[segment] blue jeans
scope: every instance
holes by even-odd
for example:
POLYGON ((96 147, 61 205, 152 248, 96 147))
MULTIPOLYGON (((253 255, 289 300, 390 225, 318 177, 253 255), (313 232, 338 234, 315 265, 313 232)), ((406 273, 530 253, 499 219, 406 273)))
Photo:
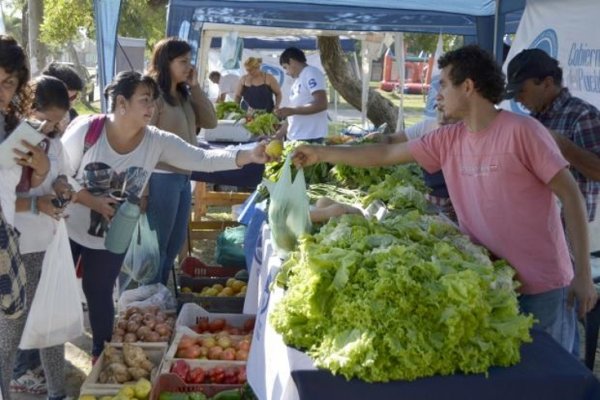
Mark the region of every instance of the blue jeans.
POLYGON ((41 366, 40 354, 38 349, 32 349, 26 350, 18 349, 15 361, 15 365, 13 369, 13 379, 17 379, 23 375, 29 370, 33 370, 41 366))
POLYGON ((547 332, 564 348, 578 358, 579 350, 577 347, 576 338, 577 322, 575 308, 567 306, 568 287, 565 287, 534 295, 521 295, 519 298, 519 305, 522 313, 532 313, 538 321, 534 327, 547 332))
POLYGON ((162 283, 166 285, 169 277, 169 273, 176 257, 185 241, 187 232, 188 222, 191 205, 191 190, 190 179, 188 175, 178 174, 152 173, 149 182, 149 194, 147 210, 147 215, 150 227, 157 232, 160 254, 159 272, 151 283, 162 283))

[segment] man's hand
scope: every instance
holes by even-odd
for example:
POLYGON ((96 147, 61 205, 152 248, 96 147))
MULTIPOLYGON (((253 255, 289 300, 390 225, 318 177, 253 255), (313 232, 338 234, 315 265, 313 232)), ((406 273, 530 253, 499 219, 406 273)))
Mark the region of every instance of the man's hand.
POLYGON ((297 167, 304 167, 312 165, 322 161, 319 154, 319 149, 324 147, 320 146, 301 145, 296 148, 293 153, 292 160, 297 167))
POLYGON ((282 108, 278 108, 273 111, 273 112, 278 118, 283 119, 288 117, 289 116, 294 115, 294 109, 289 107, 284 107, 282 108))
POLYGON ((577 299, 578 307, 578 317, 582 318, 595 307, 598 298, 598 294, 591 280, 587 279, 586 280, 578 279, 576 275, 569 288, 568 305, 572 307, 575 299, 577 299))

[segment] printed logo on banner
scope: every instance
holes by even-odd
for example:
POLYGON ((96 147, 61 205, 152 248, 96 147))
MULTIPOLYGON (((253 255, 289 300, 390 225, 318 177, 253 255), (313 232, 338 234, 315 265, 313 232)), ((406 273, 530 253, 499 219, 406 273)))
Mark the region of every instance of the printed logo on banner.
MULTIPOLYGON (((529 49, 535 48, 540 49, 544 51, 553 58, 558 59, 558 40, 557 35, 554 29, 549 28, 541 32, 532 42, 529 46, 529 49)), ((517 113, 529 115, 529 111, 518 102, 514 99, 511 99, 510 104, 512 111, 517 113)))
POLYGON ((264 72, 268 73, 274 76, 280 86, 282 86, 285 78, 285 75, 282 69, 268 64, 262 64, 260 69, 264 72))

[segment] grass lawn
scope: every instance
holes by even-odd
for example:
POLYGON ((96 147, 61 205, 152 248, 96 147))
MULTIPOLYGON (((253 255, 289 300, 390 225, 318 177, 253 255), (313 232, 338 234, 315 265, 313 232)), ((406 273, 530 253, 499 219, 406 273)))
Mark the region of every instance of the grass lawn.
POLYGON ((101 111, 100 104, 100 101, 98 101, 91 103, 91 107, 89 107, 85 104, 79 100, 73 104, 73 108, 76 110, 79 115, 93 114, 102 112, 101 111))
MULTIPOLYGON (((422 95, 404 94, 403 99, 404 117, 405 127, 411 126, 422 119, 425 106, 425 97, 422 95)), ((349 125, 356 124, 360 124, 360 111, 356 109, 357 118, 346 119, 341 122, 330 122, 329 127, 329 135, 337 134, 344 130, 349 125)), ((400 103, 400 94, 393 92, 386 92, 379 89, 379 82, 371 82, 370 87, 376 90, 381 95, 392 102, 396 106, 398 107, 400 103)), ((354 108, 350 105, 340 96, 338 99, 338 110, 354 110, 354 108)), ((332 105, 330 105, 329 111, 333 112, 332 105)))

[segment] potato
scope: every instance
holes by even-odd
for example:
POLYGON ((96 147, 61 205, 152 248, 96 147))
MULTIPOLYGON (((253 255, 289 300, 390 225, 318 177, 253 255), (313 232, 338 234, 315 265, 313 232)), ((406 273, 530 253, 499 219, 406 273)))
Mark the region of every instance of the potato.
POLYGON ((150 375, 149 371, 139 367, 132 367, 128 368, 129 375, 131 375, 134 380, 138 380, 142 378, 148 378, 150 375))

